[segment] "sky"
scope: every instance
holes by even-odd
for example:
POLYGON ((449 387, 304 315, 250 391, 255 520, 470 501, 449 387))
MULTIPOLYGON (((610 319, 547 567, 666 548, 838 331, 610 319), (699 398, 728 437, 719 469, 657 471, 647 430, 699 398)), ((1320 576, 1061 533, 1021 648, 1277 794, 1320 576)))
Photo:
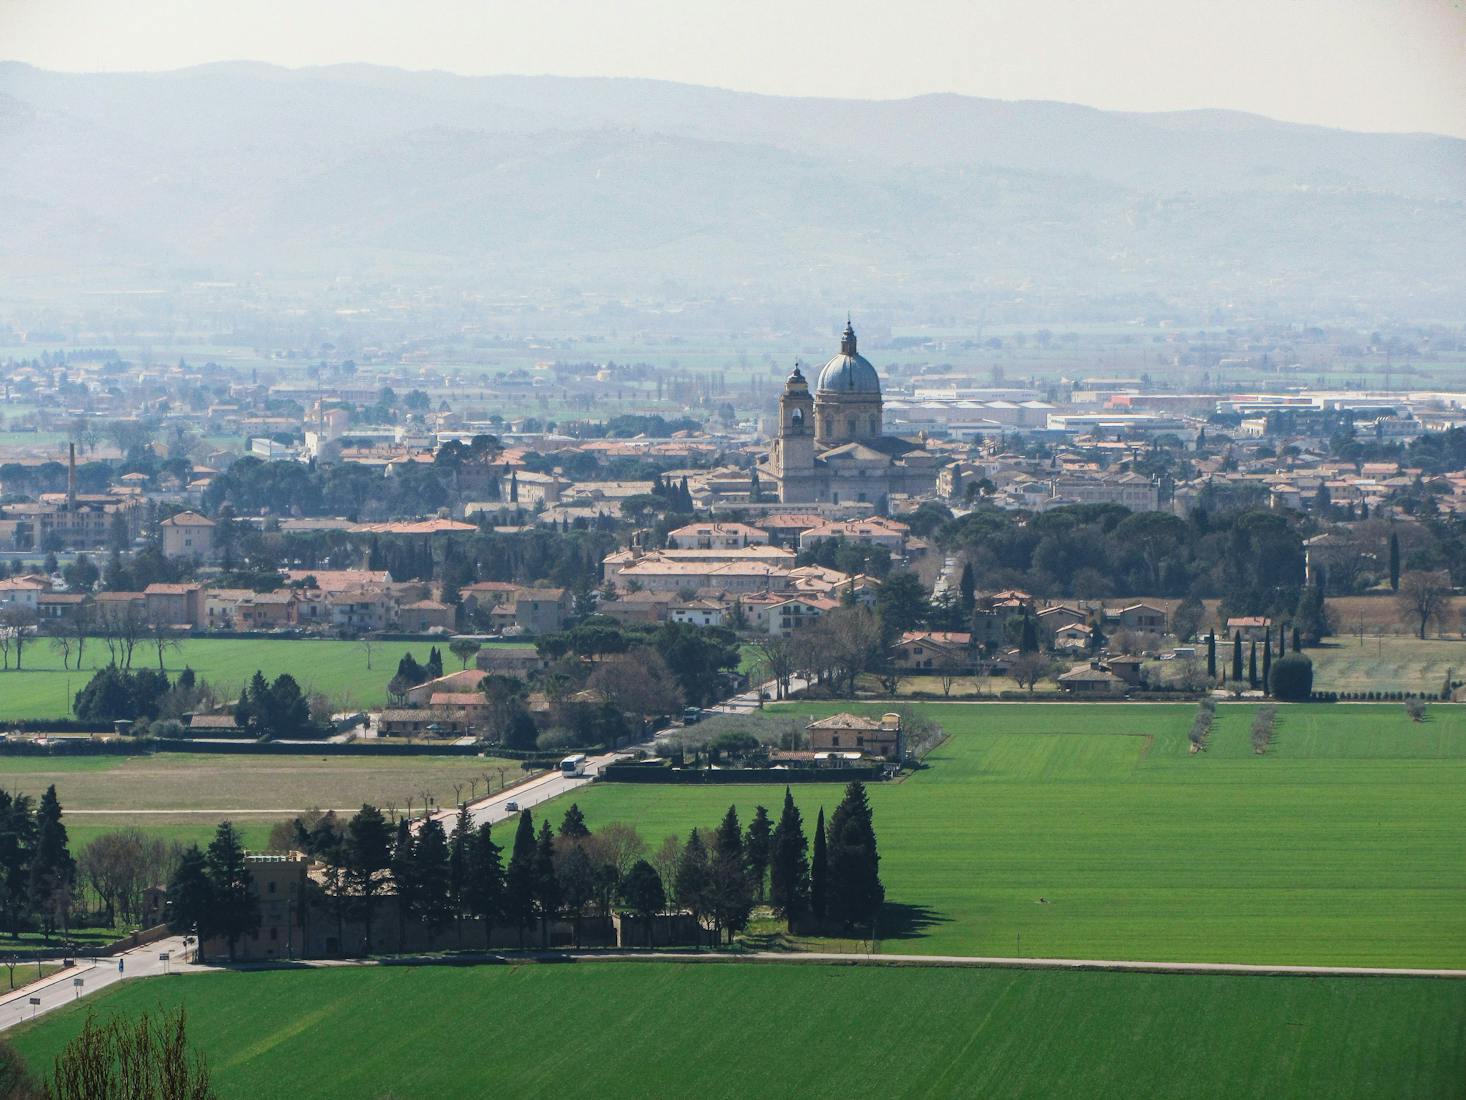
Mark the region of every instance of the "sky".
POLYGON ((881 99, 943 91, 1005 99, 1047 99, 1121 110, 1236 109, 1288 120, 1360 130, 1437 132, 1466 137, 1466 0, 776 0, 284 0, 0 0, 0 58, 71 71, 164 70, 224 60, 256 60, 297 67, 354 61, 473 74, 508 73, 648 77, 773 94, 881 99))

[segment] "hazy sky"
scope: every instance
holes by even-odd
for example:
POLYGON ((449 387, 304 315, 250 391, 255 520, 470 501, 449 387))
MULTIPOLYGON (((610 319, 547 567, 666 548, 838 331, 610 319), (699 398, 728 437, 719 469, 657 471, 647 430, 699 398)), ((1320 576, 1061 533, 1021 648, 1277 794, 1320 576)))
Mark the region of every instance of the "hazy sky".
POLYGON ((128 0, 0 0, 0 56, 65 70, 149 70, 244 58, 295 66, 357 61, 470 73, 542 73, 652 77, 770 93, 880 98, 944 91, 1011 99, 1051 99, 1133 110, 1224 107, 1355 129, 1432 131, 1466 136, 1466 0, 730 0, 517 0, 342 0, 128 0))

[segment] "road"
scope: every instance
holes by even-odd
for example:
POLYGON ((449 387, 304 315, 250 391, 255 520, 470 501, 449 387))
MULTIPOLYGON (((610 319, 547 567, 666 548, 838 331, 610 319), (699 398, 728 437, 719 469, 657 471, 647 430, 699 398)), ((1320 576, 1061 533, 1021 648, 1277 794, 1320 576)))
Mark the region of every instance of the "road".
POLYGON ((182 964, 185 948, 183 937, 177 936, 129 950, 121 955, 92 959, 79 958, 75 967, 61 970, 40 982, 8 994, 0 1000, 0 1031, 69 1004, 78 999, 126 979, 161 975, 166 972, 201 971, 209 968, 182 964), (169 953, 170 961, 166 964, 160 960, 160 953, 169 953), (39 998, 40 1005, 30 1005, 31 997, 39 998), (118 969, 119 957, 124 962, 123 970, 118 969), (77 979, 83 983, 79 990, 74 983, 77 979))
MULTIPOLYGON (((485 823, 496 825, 516 815, 517 811, 507 808, 513 802, 520 810, 536 806, 592 782, 604 767, 618 759, 629 758, 638 749, 651 749, 648 743, 587 758, 584 776, 574 777, 551 771, 497 793, 467 803, 475 829, 485 823)), ((457 825, 457 809, 445 808, 432 815, 443 824, 445 832, 451 836, 457 825)))

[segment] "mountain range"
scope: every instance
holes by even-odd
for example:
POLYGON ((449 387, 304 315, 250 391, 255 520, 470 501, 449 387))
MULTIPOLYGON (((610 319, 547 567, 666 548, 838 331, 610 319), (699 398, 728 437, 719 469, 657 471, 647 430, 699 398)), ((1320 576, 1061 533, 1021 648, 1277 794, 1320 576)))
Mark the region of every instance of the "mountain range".
POLYGON ((783 98, 647 80, 453 75, 354 65, 294 70, 240 62, 153 74, 64 74, 0 62, 0 297, 40 277, 81 288, 231 278, 284 287, 346 277, 405 286, 447 286, 490 296, 605 297, 610 299, 876 302, 932 316, 1087 316, 1296 314, 1460 319, 1466 294, 1466 141, 1429 134, 1358 134, 1216 110, 1137 115, 1048 102, 1008 102, 940 94, 896 101, 783 98))

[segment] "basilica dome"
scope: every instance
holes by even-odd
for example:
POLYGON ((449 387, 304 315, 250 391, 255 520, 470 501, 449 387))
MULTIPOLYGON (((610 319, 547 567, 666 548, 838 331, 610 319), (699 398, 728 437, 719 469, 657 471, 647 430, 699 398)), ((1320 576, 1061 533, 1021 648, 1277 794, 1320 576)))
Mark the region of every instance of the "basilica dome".
POLYGON ((880 385, 877 373, 872 364, 857 352, 856 339, 852 326, 848 321, 842 336, 840 352, 825 364, 818 375, 817 392, 824 394, 880 394, 880 385))

